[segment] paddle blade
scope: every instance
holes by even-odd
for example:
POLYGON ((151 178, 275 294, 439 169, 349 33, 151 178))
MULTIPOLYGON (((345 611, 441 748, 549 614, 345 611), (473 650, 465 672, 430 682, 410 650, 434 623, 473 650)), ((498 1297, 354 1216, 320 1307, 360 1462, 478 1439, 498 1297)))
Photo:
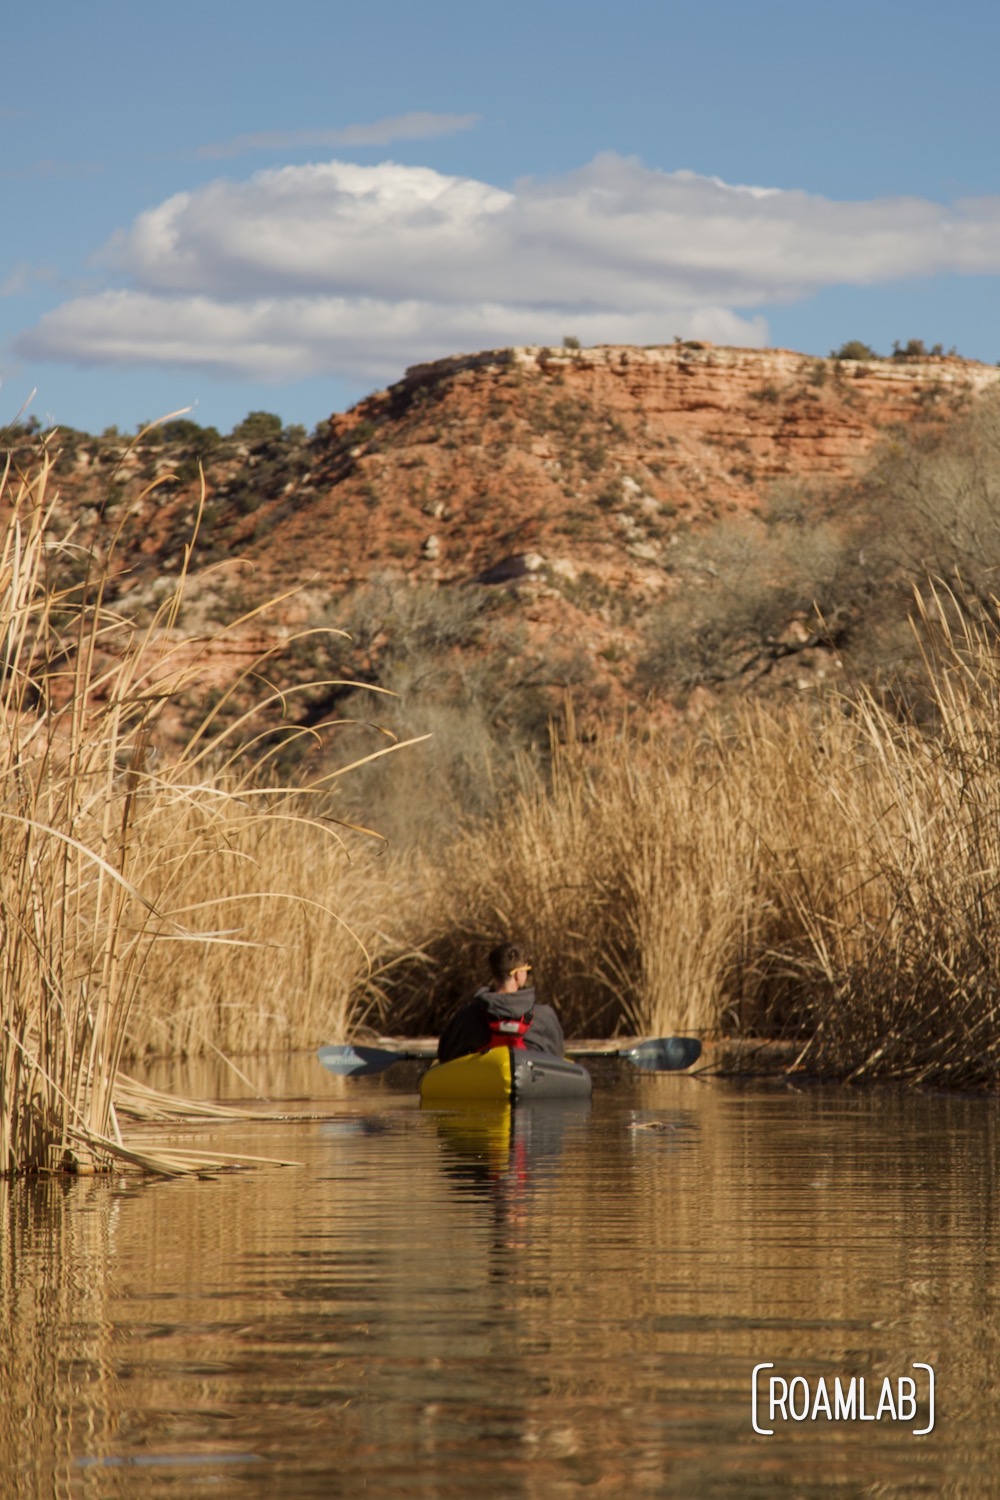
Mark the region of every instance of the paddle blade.
POLYGON ((405 1056, 399 1052, 390 1050, 348 1045, 327 1045, 318 1049, 317 1056, 324 1067, 337 1076, 365 1076, 382 1072, 405 1056))
POLYGON ((670 1071, 686 1069, 694 1064, 701 1055, 702 1047, 701 1041, 695 1038, 671 1037, 649 1041, 632 1048, 620 1051, 618 1055, 643 1071, 670 1071))

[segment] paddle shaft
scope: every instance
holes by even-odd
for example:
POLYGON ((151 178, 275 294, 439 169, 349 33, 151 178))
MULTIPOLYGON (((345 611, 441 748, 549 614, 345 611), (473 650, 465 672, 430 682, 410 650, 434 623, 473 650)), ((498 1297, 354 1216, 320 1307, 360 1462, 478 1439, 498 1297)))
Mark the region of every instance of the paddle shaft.
MULTIPOLYGON (((630 1048, 582 1049, 567 1048, 566 1053, 580 1058, 607 1057, 619 1058, 644 1071, 673 1071, 686 1069, 699 1059, 702 1044, 695 1038, 669 1037, 650 1040, 630 1048)), ((330 1045, 318 1049, 318 1058, 327 1069, 338 1076, 366 1076, 378 1073, 400 1061, 431 1061, 434 1055, 430 1051, 343 1045, 330 1045)))

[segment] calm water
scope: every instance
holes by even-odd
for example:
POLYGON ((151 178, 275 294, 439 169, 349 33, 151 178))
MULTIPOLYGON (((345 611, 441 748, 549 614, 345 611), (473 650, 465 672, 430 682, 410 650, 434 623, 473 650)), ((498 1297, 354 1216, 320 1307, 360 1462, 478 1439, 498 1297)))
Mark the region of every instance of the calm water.
MULTIPOLYGON (((997 1105, 991 1101, 815 1089, 802 1092, 604 1070, 590 1107, 472 1115, 420 1112, 411 1073, 351 1084, 302 1059, 268 1067, 273 1092, 307 1095, 332 1118, 186 1128, 170 1137, 180 1143, 296 1159, 302 1164, 201 1181, 94 1180, 2 1186, 3 1403, 0 1407, 0 1493, 5 1497, 323 1497, 366 1493, 381 1497, 992 1495, 999 1489, 997 1105), (826 1420, 820 1392, 865 1376, 867 1413, 875 1413, 885 1377, 905 1419, 905 1377, 915 1380, 913 1420, 826 1420), (821 1401, 817 1419, 769 1418, 768 1380, 799 1378, 792 1401, 821 1401), (929 1377, 913 1363, 934 1367, 934 1431, 914 1437, 929 1415, 929 1377), (760 1362, 758 1422, 774 1436, 753 1432, 752 1369, 760 1362)), ((204 1092, 204 1079, 176 1078, 182 1089, 204 1092)))

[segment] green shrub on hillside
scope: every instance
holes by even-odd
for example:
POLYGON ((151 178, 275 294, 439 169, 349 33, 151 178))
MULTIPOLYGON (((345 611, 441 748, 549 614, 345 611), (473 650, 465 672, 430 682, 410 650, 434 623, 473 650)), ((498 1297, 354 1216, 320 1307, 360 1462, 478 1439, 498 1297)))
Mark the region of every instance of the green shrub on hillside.
POLYGON ((922 339, 909 339, 905 345, 901 345, 899 341, 894 341, 893 348, 893 358, 898 360, 913 359, 923 359, 941 356, 944 352, 943 345, 937 342, 929 350, 922 339))
POLYGON ((274 442, 281 438, 283 426, 280 416, 262 411, 253 411, 233 428, 231 436, 235 440, 256 448, 274 442))
POLYGON ((849 360, 864 361, 878 359, 879 357, 875 350, 869 345, 859 340, 849 340, 838 349, 831 352, 831 358, 842 360, 849 360))

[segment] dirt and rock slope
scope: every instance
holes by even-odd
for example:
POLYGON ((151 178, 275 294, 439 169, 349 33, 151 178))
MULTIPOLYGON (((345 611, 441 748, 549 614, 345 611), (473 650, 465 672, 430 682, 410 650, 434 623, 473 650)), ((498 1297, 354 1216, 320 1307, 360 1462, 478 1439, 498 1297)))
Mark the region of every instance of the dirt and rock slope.
MULTIPOLYGON (((890 435, 956 422, 971 402, 1000 381, 1000 370, 954 357, 810 358, 787 350, 743 350, 686 342, 663 346, 492 350, 411 368, 397 383, 333 417, 312 436, 254 413, 229 437, 176 420, 133 441, 68 432, 49 437, 58 491, 57 526, 71 538, 63 560, 69 576, 82 573, 88 555, 111 556, 119 605, 142 618, 171 587, 195 525, 200 490, 199 464, 205 475, 205 508, 192 560, 186 606, 175 628, 195 635, 251 609, 267 596, 285 595, 267 617, 229 631, 206 667, 205 692, 220 693, 255 653, 275 651, 271 670, 279 683, 332 676, 382 682, 400 689, 402 635, 419 643, 422 663, 480 659, 480 689, 489 714, 520 693, 531 699, 536 723, 569 690, 582 712, 642 704, 658 712, 670 694, 656 693, 657 673, 710 696, 728 675, 752 679, 795 657, 794 672, 814 671, 836 648, 810 615, 851 523, 845 498, 874 451, 890 435), (704 600, 731 592, 727 570, 740 552, 744 588, 749 574, 768 587, 784 581, 766 621, 758 610, 727 667, 691 666, 675 643, 689 617, 692 631, 715 640, 704 600), (296 637, 302 631, 346 626, 353 640, 296 637), (800 542, 825 527, 822 563, 800 542), (796 589, 786 587, 799 555, 805 572, 796 589), (482 687, 482 661, 495 658, 490 688, 482 687)), ((343 711, 344 690, 318 690, 290 711, 306 718, 343 711)), ((15 465, 28 463, 37 437, 24 430, 8 435, 15 465)), ((404 676, 412 697, 414 649, 404 676)))

